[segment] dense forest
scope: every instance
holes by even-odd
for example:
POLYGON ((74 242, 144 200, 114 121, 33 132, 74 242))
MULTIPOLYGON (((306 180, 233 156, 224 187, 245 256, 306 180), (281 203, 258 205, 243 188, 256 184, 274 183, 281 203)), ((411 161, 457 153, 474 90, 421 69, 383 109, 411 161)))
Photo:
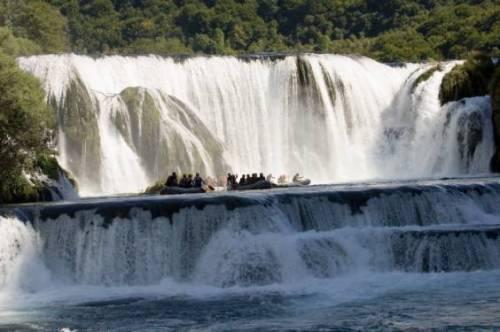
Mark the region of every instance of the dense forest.
POLYGON ((496 56, 500 55, 500 0, 248 0, 2 0, 0 7, 0 26, 4 26, 0 38, 10 33, 21 43, 15 53, 22 54, 70 51, 91 54, 137 54, 141 53, 174 54, 204 53, 211 54, 232 54, 274 52, 320 52, 361 54, 385 61, 463 58, 474 49, 496 56))
MULTIPOLYGON (((500 57, 500 0, 225 0, 0 0, 0 202, 36 200, 43 194, 41 184, 33 174, 50 174, 56 179, 60 171, 49 144, 53 137, 54 120, 46 104, 43 91, 38 81, 18 68, 14 59, 19 56, 47 53, 73 52, 84 54, 189 54, 193 53, 224 54, 318 52, 362 54, 383 61, 416 61, 434 59, 464 58, 479 51, 486 56, 500 57)), ((448 95, 456 96, 459 91, 469 92, 467 83, 477 76, 470 65, 457 70, 453 77, 466 78, 450 80, 448 95)), ((499 113, 497 98, 492 98, 496 117, 499 113)), ((492 84, 492 96, 498 96, 497 84, 492 84)), ((495 157, 500 171, 500 150, 495 157)), ((498 83, 498 70, 493 81, 498 83)), ((500 143, 500 129, 496 139, 500 143)), ((485 82, 483 89, 489 89, 485 82)))

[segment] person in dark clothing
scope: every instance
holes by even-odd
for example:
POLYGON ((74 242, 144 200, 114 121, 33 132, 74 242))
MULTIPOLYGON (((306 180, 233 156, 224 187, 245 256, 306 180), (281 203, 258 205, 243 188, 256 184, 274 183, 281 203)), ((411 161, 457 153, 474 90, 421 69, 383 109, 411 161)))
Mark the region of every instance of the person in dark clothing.
POLYGON ((266 179, 263 173, 260 173, 258 180, 259 181, 265 181, 266 179))
POLYGON ((252 176, 251 180, 252 179, 251 183, 254 184, 258 182, 259 180, 257 174, 258 173, 253 173, 252 176))
POLYGON ((192 188, 194 184, 194 182, 192 174, 190 174, 188 175, 187 184, 187 188, 192 188))
POLYGON ((188 186, 188 179, 186 174, 183 174, 182 179, 180 181, 179 186, 183 188, 187 188, 188 186))
POLYGON ((203 180, 199 174, 200 173, 196 173, 196 174, 193 181, 194 183, 194 187, 199 188, 201 188, 203 184, 203 180))
POLYGON ((173 187, 178 186, 178 181, 177 177, 176 172, 174 172, 169 176, 168 177, 166 181, 165 186, 169 187, 173 187))
POLYGON ((246 177, 246 183, 247 185, 251 184, 251 178, 250 174, 247 174, 246 177))
POLYGON ((246 185, 247 183, 246 178, 247 177, 243 174, 239 182, 240 187, 242 185, 246 185))

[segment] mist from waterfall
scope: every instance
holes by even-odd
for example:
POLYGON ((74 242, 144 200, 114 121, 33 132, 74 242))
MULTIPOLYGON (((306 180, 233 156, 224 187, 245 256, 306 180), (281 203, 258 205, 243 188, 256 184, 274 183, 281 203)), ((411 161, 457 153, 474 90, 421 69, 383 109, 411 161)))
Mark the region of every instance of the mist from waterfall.
POLYGON ((20 66, 40 78, 47 93, 49 103, 56 109, 60 126, 58 141, 60 163, 77 177, 82 195, 91 195, 141 191, 150 184, 172 171, 192 172, 201 171, 203 175, 219 176, 230 171, 240 174, 261 171, 275 175, 301 173, 318 183, 463 175, 488 172, 489 160, 493 152, 493 137, 488 97, 473 98, 441 106, 438 97, 441 80, 458 62, 442 63, 429 79, 419 83, 419 77, 437 64, 408 64, 390 67, 367 58, 332 55, 309 55, 274 58, 243 59, 234 57, 194 57, 181 60, 154 56, 125 57, 115 56, 96 58, 73 55, 46 55, 19 59, 20 66))

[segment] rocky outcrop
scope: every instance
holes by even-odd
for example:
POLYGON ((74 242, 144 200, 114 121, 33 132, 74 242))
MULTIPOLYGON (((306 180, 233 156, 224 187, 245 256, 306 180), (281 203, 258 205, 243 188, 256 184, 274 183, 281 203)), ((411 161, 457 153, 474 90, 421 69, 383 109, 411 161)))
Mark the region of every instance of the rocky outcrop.
POLYGON ((0 204, 58 201, 58 200, 78 198, 77 184, 72 175, 61 167, 54 156, 50 155, 39 155, 31 171, 22 175, 15 181, 17 185, 13 187, 10 192, 5 192, 0 198, 0 204))
POLYGON ((100 139, 96 108, 97 103, 93 102, 91 97, 85 86, 79 78, 75 78, 70 83, 64 95, 64 99, 56 109, 58 121, 58 126, 62 131, 64 135, 63 141, 66 146, 68 168, 73 171, 78 179, 86 181, 95 182, 99 179, 101 156, 100 139))
POLYGON ((495 66, 491 58, 483 55, 475 55, 466 61, 464 64, 455 66, 450 72, 446 74, 442 81, 440 89, 439 98, 442 105, 452 101, 455 101, 469 97, 489 95, 489 86, 495 66))
POLYGON ((113 123, 129 145, 141 158, 150 178, 157 179, 164 179, 170 171, 187 172, 201 172, 205 174, 224 174, 229 168, 224 158, 224 148, 211 132, 189 107, 177 98, 138 87, 132 87, 124 90, 120 93, 121 105, 113 115, 113 123), (213 170, 209 170, 210 164, 213 170))
MULTIPOLYGON (((442 104, 470 97, 490 95, 492 110, 492 116, 496 147, 495 153, 491 161, 490 168, 493 172, 500 173, 500 64, 487 55, 476 55, 467 60, 464 64, 455 66, 443 79, 440 89, 439 97, 442 104)), ((473 135, 474 137, 480 135, 473 135)))
POLYGON ((440 65, 435 65, 428 69, 419 76, 413 83, 412 88, 412 92, 422 83, 426 81, 431 78, 433 74, 437 71, 438 71, 442 70, 440 65))
POLYGON ((496 150, 491 163, 491 170, 494 172, 500 173, 500 66, 497 65, 497 68, 494 74, 491 84, 491 94, 492 112, 494 129, 496 146, 496 150))

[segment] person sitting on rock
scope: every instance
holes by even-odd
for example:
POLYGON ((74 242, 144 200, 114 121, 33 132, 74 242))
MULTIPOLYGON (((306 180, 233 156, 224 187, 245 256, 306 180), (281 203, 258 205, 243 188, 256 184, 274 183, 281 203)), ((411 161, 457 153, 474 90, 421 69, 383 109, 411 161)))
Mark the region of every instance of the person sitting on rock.
POLYGON ((200 173, 196 173, 196 174, 193 181, 194 181, 194 187, 199 188, 201 188, 204 182, 200 175, 198 174, 200 173))

